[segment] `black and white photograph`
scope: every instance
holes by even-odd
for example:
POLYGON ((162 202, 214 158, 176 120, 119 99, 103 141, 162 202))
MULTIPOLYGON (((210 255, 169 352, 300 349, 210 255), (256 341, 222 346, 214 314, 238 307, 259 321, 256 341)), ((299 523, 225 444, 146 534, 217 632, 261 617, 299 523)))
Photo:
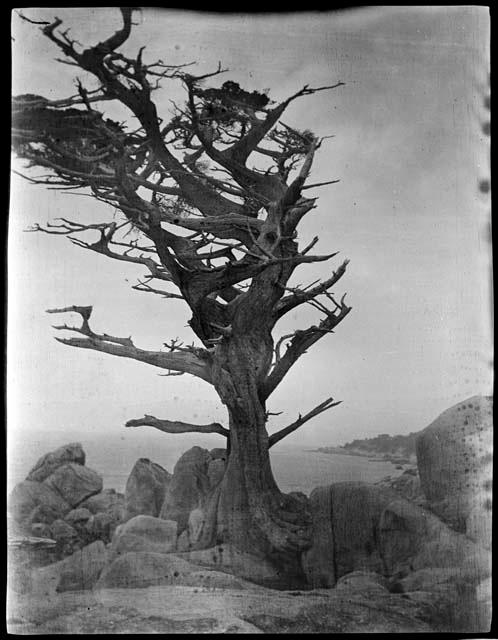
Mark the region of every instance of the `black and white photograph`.
POLYGON ((447 633, 488 635, 492 630, 493 338, 490 142, 490 10, 486 5, 367 6, 254 12, 158 7, 24 7, 11 10, 12 124, 7 250, 7 488, 7 632, 16 635, 90 634, 447 633))

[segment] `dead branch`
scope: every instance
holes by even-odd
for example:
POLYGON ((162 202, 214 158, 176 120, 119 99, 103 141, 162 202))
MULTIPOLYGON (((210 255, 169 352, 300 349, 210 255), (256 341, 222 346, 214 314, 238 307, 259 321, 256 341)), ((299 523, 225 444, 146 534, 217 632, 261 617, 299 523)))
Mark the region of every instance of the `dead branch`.
POLYGON ((335 312, 326 309, 327 315, 318 325, 314 325, 304 330, 297 330, 290 341, 286 351, 275 364, 264 382, 260 390, 261 397, 267 399, 282 380, 293 365, 308 349, 325 335, 329 333, 333 333, 333 329, 342 321, 351 310, 351 307, 345 304, 343 295, 341 302, 340 310, 335 312))
POLYGON ((134 346, 131 337, 123 338, 108 335, 95 333, 89 326, 89 321, 92 311, 92 306, 83 307, 74 305, 69 307, 47 310, 47 313, 61 313, 74 312, 79 314, 82 318, 82 323, 80 327, 64 325, 55 325, 54 329, 74 332, 82 334, 83 338, 74 337, 70 338, 55 338, 59 342, 71 346, 99 351, 113 355, 137 360, 163 369, 189 373, 211 383, 210 367, 208 361, 209 355, 206 350, 199 349, 196 354, 191 351, 179 353, 168 353, 142 350, 134 346))
POLYGON ((281 318, 285 314, 297 306, 315 298, 319 295, 323 294, 340 280, 344 274, 350 261, 346 259, 332 275, 330 278, 310 289, 304 290, 294 289, 292 294, 281 299, 278 303, 275 309, 275 314, 277 318, 281 318))
POLYGON ((217 433, 226 437, 229 437, 229 430, 225 428, 220 424, 215 422, 210 424, 198 425, 177 421, 162 420, 146 414, 143 418, 133 419, 126 422, 125 427, 129 427, 150 426, 167 433, 174 434, 195 432, 198 433, 217 433))
POLYGON ((298 419, 290 425, 269 436, 269 449, 288 435, 296 430, 305 423, 314 417, 327 410, 340 404, 342 401, 334 402, 332 397, 327 399, 302 417, 300 413, 298 419))

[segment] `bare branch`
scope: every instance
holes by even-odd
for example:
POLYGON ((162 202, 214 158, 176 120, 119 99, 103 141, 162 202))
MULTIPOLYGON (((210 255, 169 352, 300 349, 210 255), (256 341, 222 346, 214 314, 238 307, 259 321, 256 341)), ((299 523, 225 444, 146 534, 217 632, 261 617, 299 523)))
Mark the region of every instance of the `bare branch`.
POLYGON ((336 312, 327 311, 327 316, 316 326, 314 325, 304 330, 297 330, 294 334, 285 353, 275 364, 273 368, 260 388, 260 396, 266 400, 285 376, 294 363, 315 343, 328 333, 333 333, 333 329, 342 321, 351 310, 351 308, 345 304, 343 298, 340 310, 336 312))
POLYGON ((341 279, 344 274, 350 261, 346 259, 333 274, 330 278, 310 289, 304 290, 294 289, 292 294, 281 299, 275 309, 275 315, 279 318, 297 306, 303 303, 313 299, 317 296, 324 293, 341 279))
POLYGON ((217 433, 225 437, 229 437, 229 430, 225 428, 220 424, 215 422, 203 425, 198 425, 177 421, 162 420, 146 414, 143 418, 133 419, 126 422, 125 427, 151 426, 161 431, 172 434, 188 433, 192 432, 201 433, 217 433))
POLYGON ((113 355, 137 360, 167 370, 171 370, 189 373, 211 383, 211 375, 208 351, 199 348, 196 353, 192 351, 179 353, 168 353, 142 350, 134 346, 131 338, 121 338, 104 334, 97 334, 90 329, 88 322, 92 312, 92 307, 71 306, 63 308, 46 310, 50 313, 58 313, 75 312, 81 315, 83 324, 79 327, 72 327, 65 325, 55 326, 59 330, 66 330, 82 334, 83 338, 74 337, 70 338, 55 338, 59 342, 71 346, 99 351, 113 355))
POLYGON ((330 398, 320 404, 308 413, 303 416, 299 415, 298 419, 290 425, 269 436, 269 449, 288 435, 296 430, 305 423, 314 417, 327 410, 340 404, 342 401, 334 402, 332 397, 330 398))

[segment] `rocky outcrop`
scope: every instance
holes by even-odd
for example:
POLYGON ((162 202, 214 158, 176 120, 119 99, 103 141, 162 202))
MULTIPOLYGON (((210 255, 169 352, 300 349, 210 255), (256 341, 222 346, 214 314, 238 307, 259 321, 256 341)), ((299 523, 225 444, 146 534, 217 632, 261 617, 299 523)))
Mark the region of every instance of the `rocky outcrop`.
POLYGON ((76 529, 64 520, 58 519, 53 522, 50 526, 51 538, 55 540, 57 544, 56 549, 58 558, 64 557, 73 553, 84 545, 80 538, 76 529))
MULTIPOLYGON (((340 483, 317 489, 312 493, 310 499, 313 516, 313 545, 303 557, 303 567, 311 587, 336 587, 354 578, 357 586, 371 580, 372 574, 380 574, 391 591, 404 594, 422 604, 428 618, 435 624, 439 614, 442 627, 467 630, 484 628, 475 620, 485 618, 487 609, 484 596, 478 604, 477 591, 491 574, 491 555, 490 550, 452 529, 431 512, 380 487, 358 483, 340 483), (475 617, 473 626, 468 627, 461 614, 462 602, 468 605, 468 618, 475 617)), ((365 593, 377 590, 376 586, 365 584, 361 587, 365 593)))
POLYGON ((147 552, 132 552, 118 557, 103 571, 97 584, 97 588, 144 588, 153 585, 178 585, 199 587, 244 589, 247 585, 243 581, 231 575, 198 567, 172 554, 167 554, 147 552))
POLYGON ((303 566, 311 587, 333 587, 341 576, 356 570, 366 570, 376 572, 383 572, 383 566, 378 543, 378 529, 381 515, 386 506, 398 496, 391 490, 361 482, 343 482, 315 489, 310 496, 310 504, 313 522, 313 545, 302 557, 303 566))
POLYGON ((55 520, 62 517, 71 510, 71 505, 49 486, 43 483, 26 480, 16 485, 10 495, 8 502, 8 509, 14 520, 21 524, 28 526, 34 523, 41 523, 50 524, 55 520))
POLYGON ((394 578, 404 577, 420 569, 458 569, 462 575, 472 576, 476 584, 489 575, 491 571, 490 552, 464 535, 454 531, 428 510, 422 509, 411 503, 403 500, 396 500, 389 504, 383 512, 379 525, 379 546, 385 569, 385 574, 394 578))
POLYGON ((57 595, 42 608, 32 606, 32 600, 18 599, 9 612, 8 631, 13 634, 35 634, 53 635, 58 633, 75 634, 194 634, 285 633, 289 634, 414 633, 435 631, 422 617, 422 606, 401 594, 380 593, 367 597, 354 589, 291 592, 256 588, 247 589, 233 588, 214 589, 207 586, 193 588, 171 585, 130 589, 102 589, 86 592, 57 595))
POLYGON ((166 519, 173 520, 178 523, 178 549, 186 551, 192 548, 196 543, 201 532, 204 519, 204 503, 208 495, 222 480, 225 470, 227 454, 225 449, 217 448, 208 451, 199 447, 193 447, 182 455, 175 466, 172 478, 161 510, 160 517, 166 519))
POLYGON ((270 562, 264 558, 244 552, 229 544, 221 544, 211 548, 181 553, 177 551, 176 555, 198 565, 214 570, 226 572, 257 584, 273 588, 286 588, 288 584, 288 577, 280 574, 270 562))
POLYGON ((412 501, 420 506, 424 506, 426 504, 426 500, 422 490, 418 471, 416 467, 408 467, 401 475, 393 477, 389 476, 376 483, 377 485, 391 489, 407 500, 412 501))
POLYGON ((82 502, 80 506, 86 508, 93 514, 114 511, 124 511, 125 506, 125 496, 122 494, 115 491, 115 489, 104 489, 103 491, 88 498, 82 502))
POLYGON ((27 475, 26 480, 41 482, 47 478, 61 466, 67 463, 73 463, 81 465, 85 465, 85 453, 80 443, 71 443, 62 446, 57 449, 42 456, 37 462, 27 475))
POLYGON ((106 564, 107 558, 107 552, 103 541, 96 541, 64 559, 58 562, 32 572, 33 590, 49 595, 54 592, 77 591, 93 588, 106 564))
POLYGON ((116 492, 114 489, 105 489, 105 490, 83 501, 80 506, 88 510, 91 514, 85 525, 87 539, 92 540, 102 539, 106 543, 110 541, 118 525, 126 520, 125 495, 116 492))
POLYGON ((336 592, 353 592, 356 594, 361 594, 368 598, 377 595, 389 595, 388 585, 388 581, 379 573, 367 571, 355 571, 344 575, 338 579, 335 588, 336 592))
POLYGON ((170 521, 150 516, 142 515, 135 517, 118 527, 112 540, 111 553, 113 557, 125 554, 131 552, 146 552, 168 553, 174 551, 176 546, 177 530, 177 523, 174 521, 170 521))
POLYGON ((77 506, 87 498, 99 493, 103 487, 102 477, 96 472, 88 468, 75 463, 67 463, 55 469, 57 470, 45 479, 43 483, 48 486, 55 492, 59 494, 65 501, 73 507, 77 506))
POLYGON ((212 459, 208 450, 198 447, 193 447, 184 453, 175 465, 172 478, 168 488, 160 514, 161 518, 178 522, 178 536, 187 528, 190 512, 194 509, 201 507, 203 499, 208 493, 210 486, 208 475, 208 466, 212 459))
POLYGON ((491 545, 490 531, 491 527, 492 450, 493 442, 492 417, 492 397, 475 396, 452 407, 443 413, 419 435, 416 442, 417 460, 422 488, 431 510, 456 530, 469 535, 483 544, 491 545))
POLYGON ((171 474, 158 464, 150 461, 146 458, 140 458, 135 464, 127 480, 125 492, 126 514, 126 519, 132 518, 138 515, 146 515, 157 517, 161 510, 164 500, 166 492, 171 480, 171 474))
POLYGON ((210 487, 212 488, 218 485, 221 481, 224 475, 225 469, 225 461, 222 459, 214 459, 209 462, 207 470, 207 474, 209 482, 210 487))
POLYGON ((86 508, 80 507, 69 512, 64 518, 66 522, 73 526, 80 527, 84 526, 92 515, 90 511, 86 508))

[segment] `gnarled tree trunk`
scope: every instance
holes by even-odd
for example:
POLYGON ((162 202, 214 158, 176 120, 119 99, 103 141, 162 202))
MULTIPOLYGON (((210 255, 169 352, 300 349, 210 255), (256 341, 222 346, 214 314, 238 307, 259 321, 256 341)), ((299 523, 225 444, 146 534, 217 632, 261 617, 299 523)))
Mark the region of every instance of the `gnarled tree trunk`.
POLYGON ((261 557, 273 563, 278 570, 282 571, 290 583, 299 584, 303 579, 300 562, 300 554, 310 545, 311 521, 306 502, 295 497, 281 493, 273 476, 269 454, 269 438, 266 428, 266 413, 265 402, 261 399, 258 385, 268 369, 273 349, 270 333, 260 330, 230 340, 219 351, 215 368, 217 372, 215 387, 228 410, 230 431, 229 452, 225 476, 207 503, 205 527, 198 546, 207 547, 227 541, 239 550, 261 557))

